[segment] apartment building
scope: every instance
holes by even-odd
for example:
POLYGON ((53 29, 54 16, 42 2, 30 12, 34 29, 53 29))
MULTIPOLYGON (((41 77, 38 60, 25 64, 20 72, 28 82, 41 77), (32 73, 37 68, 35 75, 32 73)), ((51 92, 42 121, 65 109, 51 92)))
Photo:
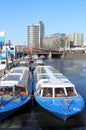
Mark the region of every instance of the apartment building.
POLYGON ((69 34, 68 37, 70 44, 71 47, 79 47, 83 46, 83 40, 84 34, 82 33, 71 33, 73 34, 69 34))
POLYGON ((41 48, 42 40, 42 39, 44 36, 44 23, 43 25, 42 21, 38 21, 40 22, 36 24, 34 24, 27 26, 27 46, 31 47, 29 46, 31 46, 35 48, 41 48))

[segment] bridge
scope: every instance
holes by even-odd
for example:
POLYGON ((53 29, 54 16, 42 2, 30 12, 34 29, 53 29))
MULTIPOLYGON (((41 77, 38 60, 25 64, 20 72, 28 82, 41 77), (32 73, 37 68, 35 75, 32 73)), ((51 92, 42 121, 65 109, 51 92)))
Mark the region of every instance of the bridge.
POLYGON ((63 57, 63 53, 64 54, 62 51, 50 50, 41 49, 39 50, 35 49, 37 50, 34 50, 30 52, 31 51, 24 52, 24 55, 39 55, 37 56, 43 55, 47 57, 48 58, 54 58, 52 57, 57 58, 55 57, 59 58, 63 57))
POLYGON ((24 52, 24 55, 39 55, 37 56, 43 55, 47 57, 45 58, 86 58, 86 51, 84 48, 84 51, 79 49, 77 50, 71 49, 73 50, 68 51, 70 50, 59 51, 53 50, 48 50, 42 49, 38 50, 40 49, 36 50, 38 49, 34 50, 31 52, 30 51, 24 52))

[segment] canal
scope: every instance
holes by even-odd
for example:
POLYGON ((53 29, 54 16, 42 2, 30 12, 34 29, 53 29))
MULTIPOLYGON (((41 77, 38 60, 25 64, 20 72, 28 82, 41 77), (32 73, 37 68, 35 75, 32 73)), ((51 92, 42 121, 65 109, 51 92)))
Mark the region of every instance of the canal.
POLYGON ((63 121, 59 119, 59 118, 52 114, 42 108, 35 102, 34 98, 31 99, 31 101, 19 110, 13 115, 2 122, 0 122, 0 130, 2 129, 6 129, 6 130, 10 129, 21 130, 53 130, 86 130, 86 59, 49 59, 45 61, 46 65, 51 65, 53 66, 66 76, 69 80, 76 85, 76 88, 78 92, 82 95, 85 101, 85 106, 83 110, 83 111, 76 115, 70 118, 66 121, 63 121))

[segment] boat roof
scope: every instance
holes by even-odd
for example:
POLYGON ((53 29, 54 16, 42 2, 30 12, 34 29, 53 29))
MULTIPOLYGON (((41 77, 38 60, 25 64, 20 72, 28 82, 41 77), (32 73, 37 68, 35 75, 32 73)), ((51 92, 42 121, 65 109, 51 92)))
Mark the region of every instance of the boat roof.
POLYGON ((22 73, 26 70, 29 70, 29 67, 25 67, 23 66, 21 67, 20 65, 19 67, 15 67, 10 70, 10 73, 22 73))
POLYGON ((3 77, 2 77, 0 82, 0 86, 13 86, 20 83, 21 85, 21 83, 24 84, 26 83, 23 83, 22 79, 23 77, 24 72, 22 71, 29 70, 29 68, 27 67, 15 67, 11 69, 10 72, 3 77))
POLYGON ((28 70, 29 68, 30 67, 22 66, 17 66, 19 67, 15 67, 10 70, 21 70, 19 69, 26 70, 24 69, 28 70))
POLYGON ((64 87, 62 86, 67 87, 74 87, 74 84, 69 80, 61 73, 57 72, 55 72, 55 69, 51 66, 40 66, 42 67, 39 66, 41 69, 40 74, 38 71, 37 75, 38 79, 38 83, 40 83, 42 87, 51 87, 49 86, 54 87, 64 87), (44 73, 41 73, 42 72, 44 71, 44 73))
POLYGON ((0 83, 0 88, 2 87, 9 86, 7 87, 12 87, 16 85, 17 83, 18 85, 18 81, 3 81, 1 82, 0 83))
POLYGON ((11 80, 15 81, 13 80, 18 81, 22 79, 22 74, 18 73, 8 73, 10 74, 6 75, 6 77, 2 78, 2 81, 11 81, 9 80, 13 81, 11 80))
POLYGON ((37 72, 39 69, 39 73, 58 73, 60 71, 56 70, 53 66, 47 66, 43 65, 45 66, 37 66, 36 68, 37 72))
POLYGON ((57 80, 57 82, 55 82, 51 79, 47 80, 49 79, 44 80, 46 79, 41 79, 39 83, 40 85, 41 83, 41 87, 76 87, 70 82, 68 82, 57 80))

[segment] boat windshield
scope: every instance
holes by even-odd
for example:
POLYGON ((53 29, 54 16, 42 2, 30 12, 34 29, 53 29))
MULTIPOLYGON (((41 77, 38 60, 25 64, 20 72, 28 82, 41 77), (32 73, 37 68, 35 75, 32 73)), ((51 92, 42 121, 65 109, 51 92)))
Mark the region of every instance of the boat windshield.
POLYGON ((12 96, 13 94, 13 88, 11 87, 5 86, 7 87, 4 87, 0 88, 0 95, 3 96, 7 96, 5 95, 9 96, 7 95, 12 96))
POLYGON ((55 88, 55 97, 65 97, 65 95, 64 88, 55 88))
POLYGON ((15 95, 17 96, 21 96, 24 95, 22 96, 26 95, 26 88, 24 87, 19 86, 15 86, 15 95))
POLYGON ((55 97, 59 97, 72 96, 77 96, 77 94, 74 88, 75 87, 67 87, 65 88, 55 88, 55 97), (64 90, 64 89, 66 89, 66 95, 64 90))
POLYGON ((52 97, 52 88, 48 88, 47 87, 43 88, 43 97, 52 97))
POLYGON ((76 96, 77 95, 75 91, 74 87, 66 87, 67 95, 68 96, 76 96))
POLYGON ((4 86, 0 88, 0 96, 14 96, 12 95, 17 96, 23 96, 28 95, 28 91, 27 88, 19 86, 13 86, 15 87, 11 86, 13 87, 9 86, 11 87, 5 86, 4 88, 4 86))

